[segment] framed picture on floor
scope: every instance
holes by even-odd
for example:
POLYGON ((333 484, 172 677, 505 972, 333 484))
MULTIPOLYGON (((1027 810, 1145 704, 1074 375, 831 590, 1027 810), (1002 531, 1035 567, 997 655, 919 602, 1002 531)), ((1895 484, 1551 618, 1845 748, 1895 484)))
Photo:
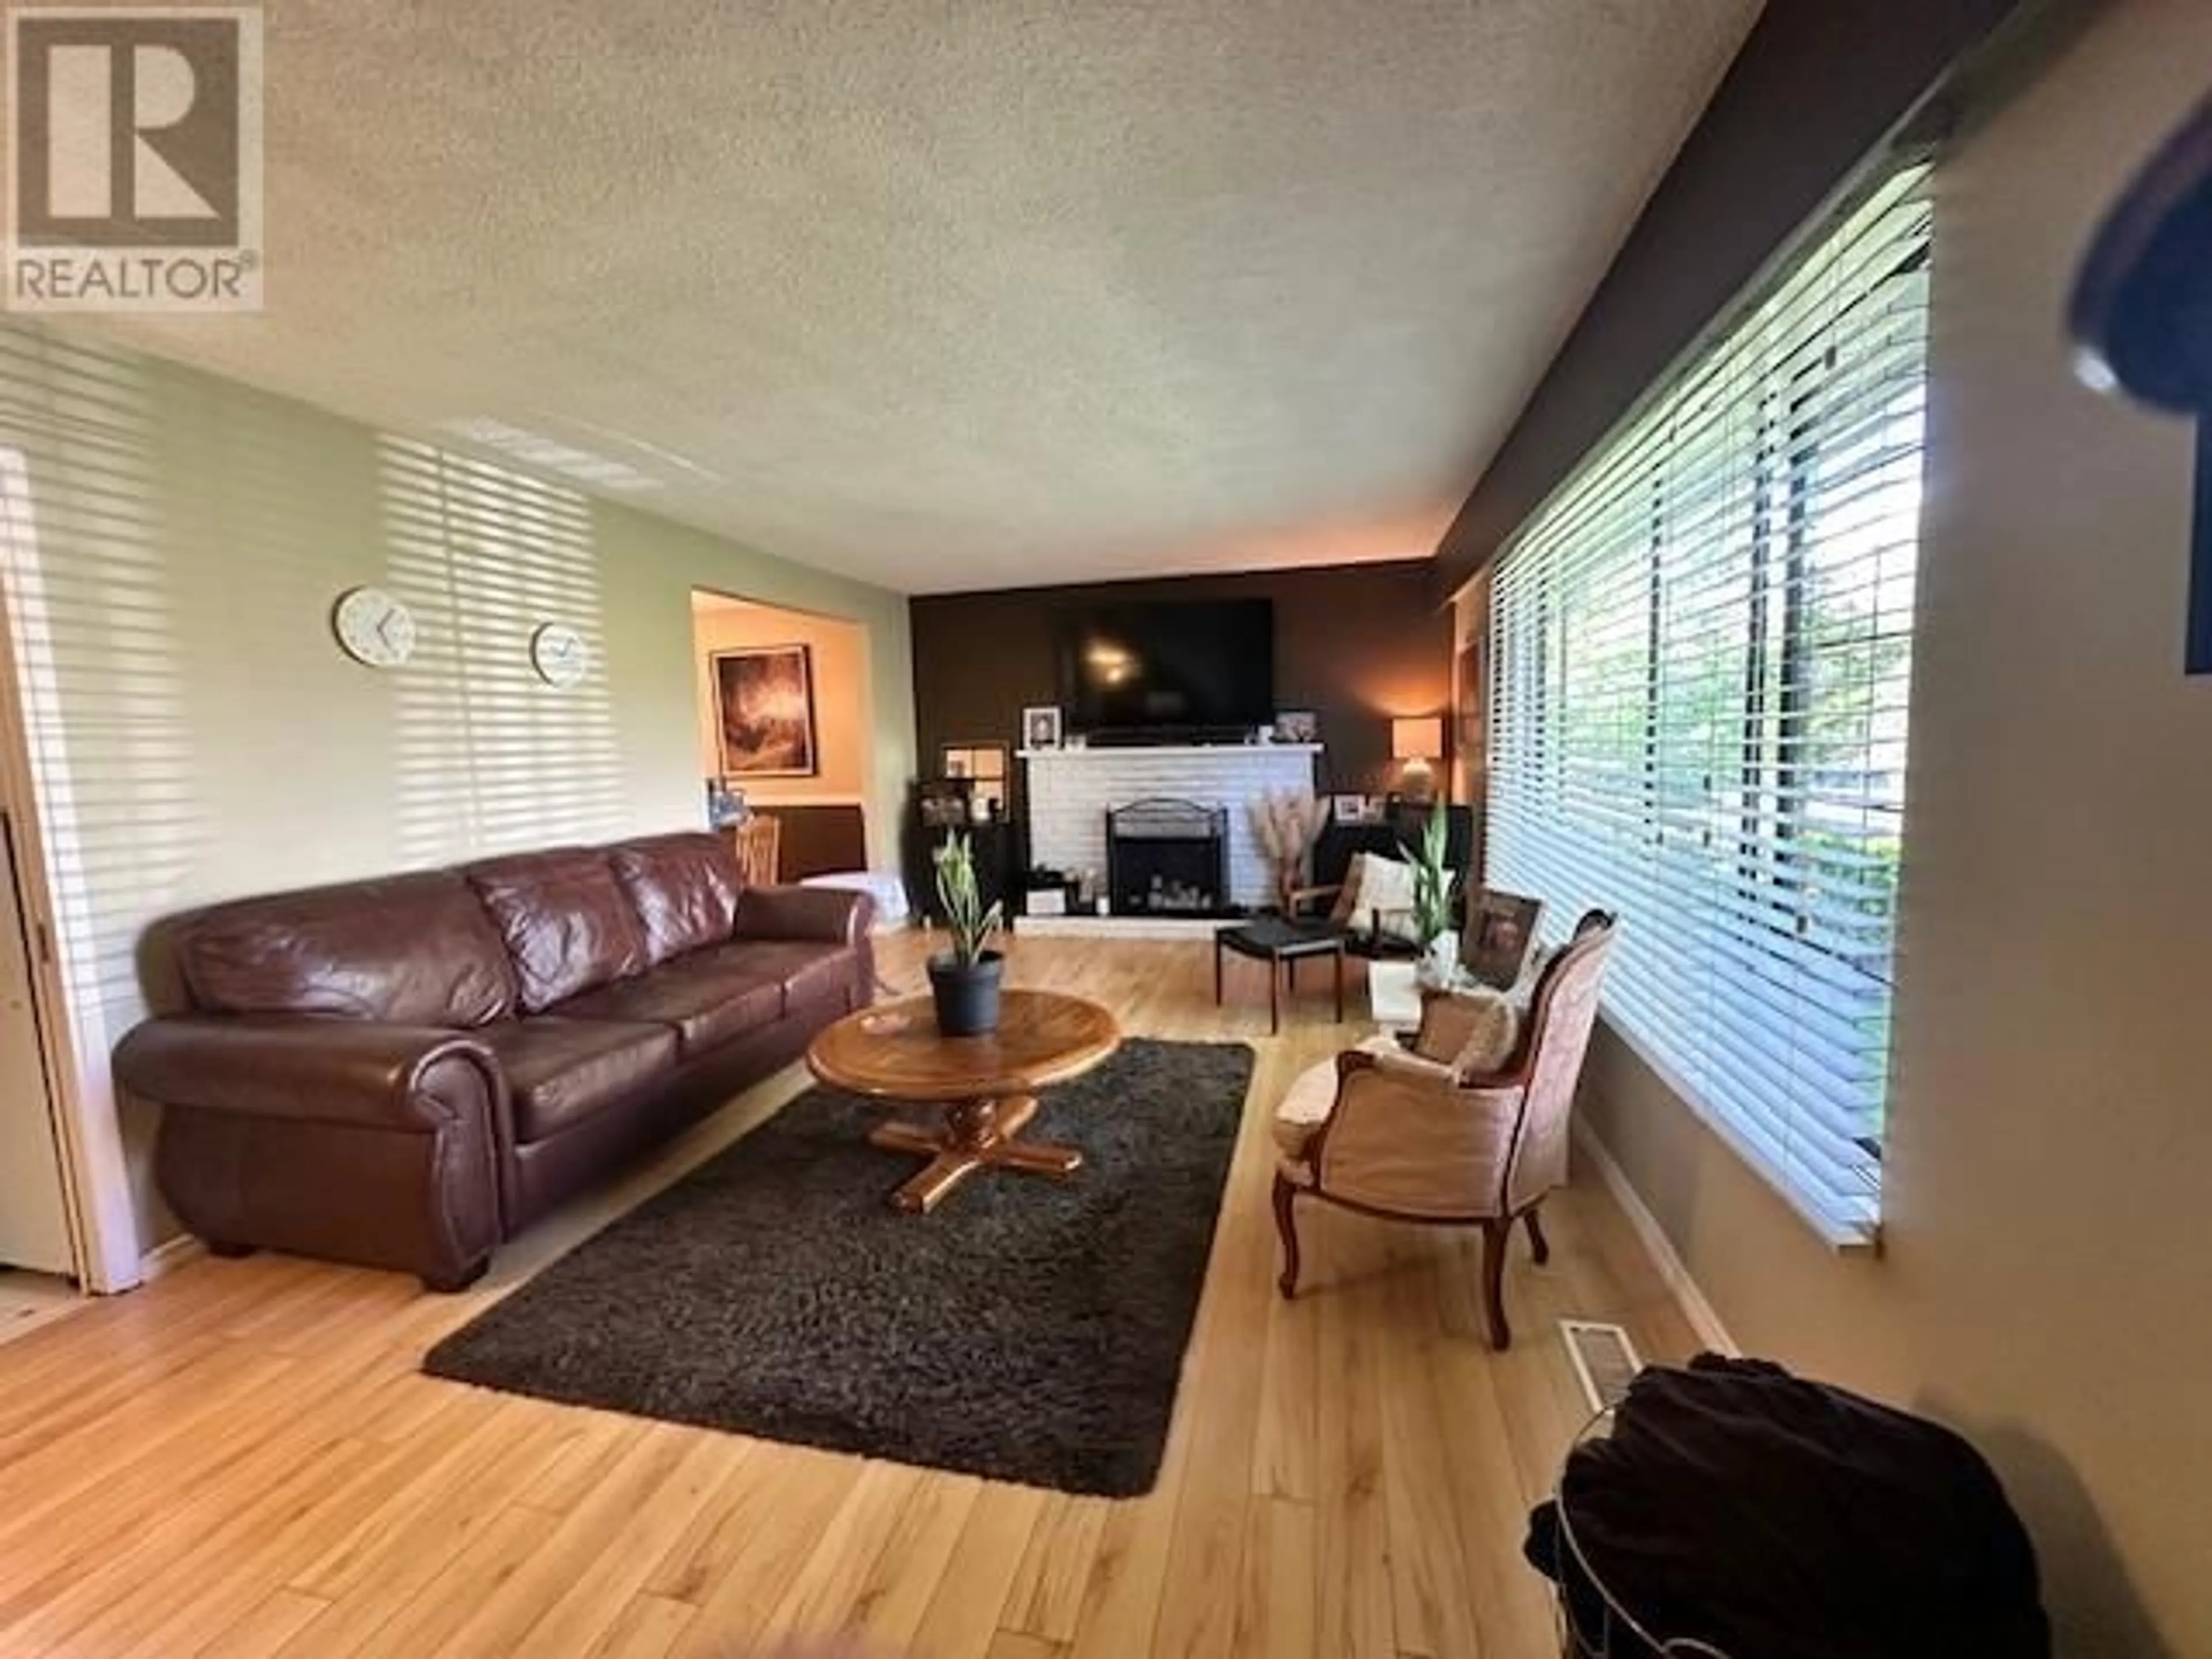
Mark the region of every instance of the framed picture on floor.
POLYGON ((1540 900, 1495 890, 1483 890, 1475 896, 1468 915, 1461 956, 1466 969, 1477 981, 1499 989, 1510 988, 1522 976, 1535 942, 1542 907, 1540 900))
POLYGON ((719 741, 723 773, 728 777, 797 777, 817 775, 819 769, 810 647, 802 644, 732 649, 712 653, 711 668, 716 698, 719 741))

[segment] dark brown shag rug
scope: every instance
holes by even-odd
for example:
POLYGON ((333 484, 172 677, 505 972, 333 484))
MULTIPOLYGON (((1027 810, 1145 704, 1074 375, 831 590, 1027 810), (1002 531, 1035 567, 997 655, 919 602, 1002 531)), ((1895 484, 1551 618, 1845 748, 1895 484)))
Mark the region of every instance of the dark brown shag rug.
POLYGON ((430 1375, 527 1395, 1085 1494, 1123 1497, 1147 1492, 1156 1480, 1254 1060, 1247 1046, 1131 1040, 1088 1078, 1047 1092, 1027 1136, 1080 1146, 1085 1166, 1066 1183, 1008 1171, 978 1170, 927 1218, 896 1214, 884 1200, 919 1163, 866 1143, 882 1109, 817 1087, 750 1134, 573 1250, 428 1353, 430 1375))

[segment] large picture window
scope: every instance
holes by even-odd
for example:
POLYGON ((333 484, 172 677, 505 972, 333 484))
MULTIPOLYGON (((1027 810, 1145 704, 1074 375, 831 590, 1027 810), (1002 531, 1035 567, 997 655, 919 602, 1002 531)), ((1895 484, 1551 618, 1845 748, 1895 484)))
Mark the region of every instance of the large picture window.
POLYGON ((1498 560, 1492 590, 1488 841, 1491 882, 1544 896, 1555 921, 1602 905, 1625 921, 1606 998, 1608 1019, 1815 1224, 1837 1240, 1870 1236, 1878 1218, 1922 471, 1929 216, 1922 168, 1896 173, 1785 275, 1771 295, 1672 377, 1534 516, 1498 560))

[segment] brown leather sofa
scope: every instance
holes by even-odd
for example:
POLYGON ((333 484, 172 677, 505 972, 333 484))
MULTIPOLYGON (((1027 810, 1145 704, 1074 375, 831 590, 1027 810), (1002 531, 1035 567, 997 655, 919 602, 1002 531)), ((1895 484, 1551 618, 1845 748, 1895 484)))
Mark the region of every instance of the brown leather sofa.
POLYGON ((263 1247, 416 1273, 434 1288, 459 1288, 483 1273, 495 1246, 627 1157, 670 1134, 795 1059, 820 1027, 872 1000, 871 902, 855 892, 745 885, 721 836, 683 834, 487 860, 472 865, 228 903, 179 920, 169 929, 189 1008, 133 1030, 113 1055, 119 1085, 163 1107, 155 1164, 160 1189, 184 1224, 222 1255, 263 1247))

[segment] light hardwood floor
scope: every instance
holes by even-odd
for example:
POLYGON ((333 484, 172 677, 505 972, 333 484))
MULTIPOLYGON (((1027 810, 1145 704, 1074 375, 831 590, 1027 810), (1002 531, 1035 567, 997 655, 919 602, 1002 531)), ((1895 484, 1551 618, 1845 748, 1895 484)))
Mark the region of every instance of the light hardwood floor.
POLYGON ((0 1343, 5 1343, 76 1310, 81 1299, 71 1280, 42 1273, 0 1267, 0 1343))
MULTIPOLYGON (((722 1659, 776 1650, 786 1637, 846 1632, 858 1652, 947 1659, 1141 1659, 1141 1655, 1530 1659, 1558 1653, 1546 1596, 1518 1557, 1522 1525, 1584 1411, 1553 1322, 1570 1315, 1623 1321, 1649 1358, 1685 1356, 1695 1340, 1615 1206, 1588 1178, 1547 1205, 1553 1262, 1539 1271, 1517 1249, 1508 1291, 1519 1340, 1504 1355, 1483 1346, 1469 1238, 1309 1207, 1306 1289, 1290 1304, 1275 1295, 1267 1111, 1296 1072, 1365 1031, 1332 1024, 1319 975, 1272 1040, 1259 969, 1231 964, 1230 1008, 1212 1006, 1210 952, 1201 945, 1036 940, 1013 946, 1012 976, 1104 1000, 1135 1035, 1251 1039, 1260 1057, 1159 1486, 1133 1502, 1074 1498, 477 1391, 416 1373, 424 1347, 594 1227, 787 1099, 805 1079, 779 1079, 615 1190, 504 1252, 492 1279, 462 1297, 426 1297, 408 1279, 276 1257, 194 1261, 130 1297, 103 1302, 0 1348, 0 1653, 126 1659, 343 1659, 351 1655, 722 1659)), ((920 949, 902 937, 884 953, 893 982, 918 984, 920 949)))

